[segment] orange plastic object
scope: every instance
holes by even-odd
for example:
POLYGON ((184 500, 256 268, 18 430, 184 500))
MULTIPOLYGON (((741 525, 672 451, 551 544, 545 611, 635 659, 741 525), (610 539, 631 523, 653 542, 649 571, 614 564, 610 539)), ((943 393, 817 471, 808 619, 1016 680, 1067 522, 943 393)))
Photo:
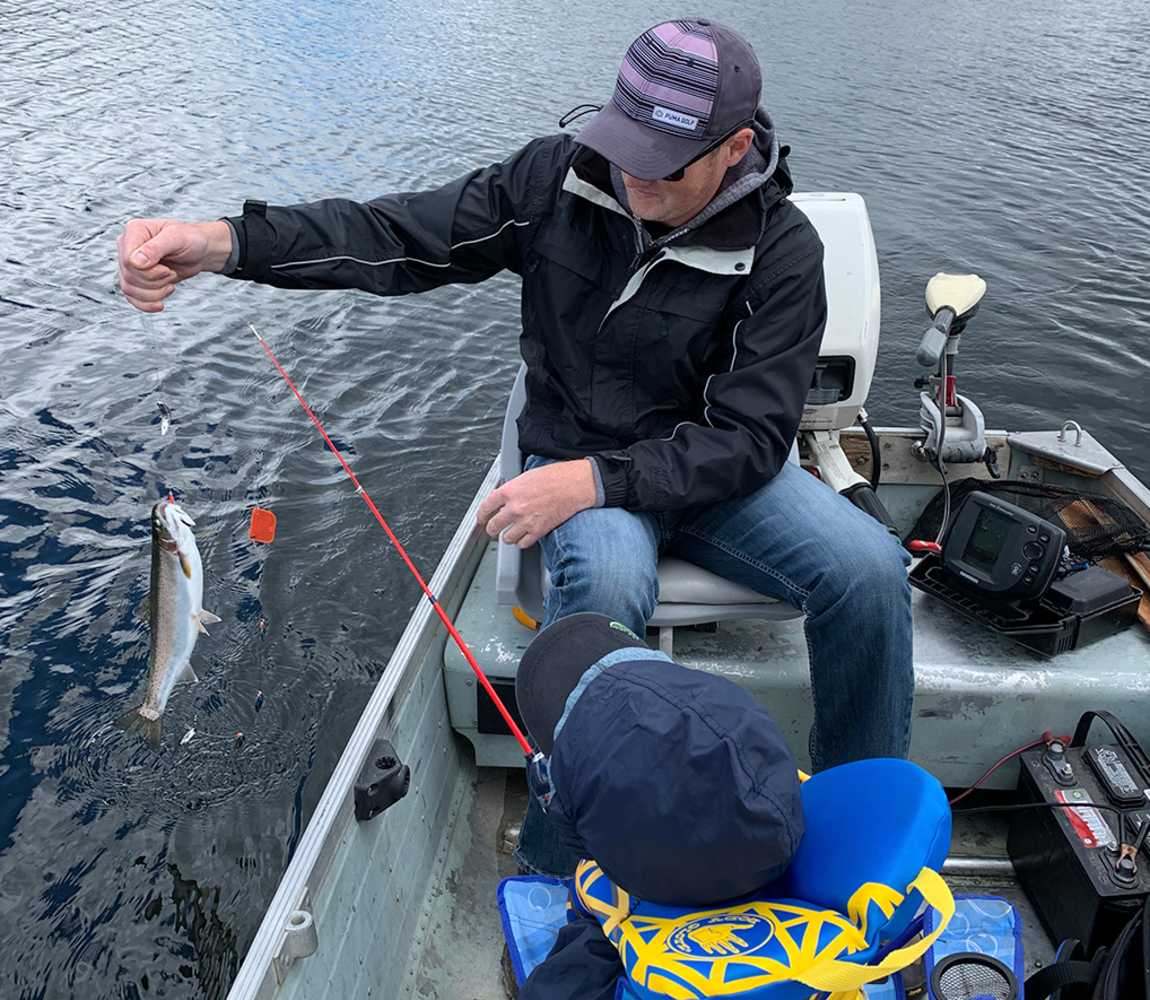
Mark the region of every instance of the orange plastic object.
POLYGON ((249 537, 254 541, 264 543, 271 543, 275 537, 277 520, 275 515, 272 511, 255 506, 252 511, 249 532, 249 537))
POLYGON ((527 614, 524 610, 517 605, 512 607, 512 613, 516 620, 525 627, 533 631, 539 629, 540 623, 527 614))

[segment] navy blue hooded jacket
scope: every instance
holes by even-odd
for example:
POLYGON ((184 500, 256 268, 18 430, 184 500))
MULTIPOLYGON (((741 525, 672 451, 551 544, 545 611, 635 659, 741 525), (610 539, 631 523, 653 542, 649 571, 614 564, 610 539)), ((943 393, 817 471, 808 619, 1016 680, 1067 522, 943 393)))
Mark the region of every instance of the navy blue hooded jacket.
MULTIPOLYGON (((781 731, 767 712, 744 690, 728 679, 685 667, 638 643, 605 653, 585 669, 555 725, 550 755, 552 794, 548 814, 575 848, 595 860, 614 883, 645 902, 706 906, 751 893, 780 878, 791 861, 804 830, 797 766, 781 731)), ((520 995, 531 1000, 570 1000, 613 995, 615 979, 623 972, 617 953, 593 918, 581 915, 564 928, 549 957, 531 974, 520 995)), ((563 690, 561 659, 577 665, 582 657, 571 645, 586 635, 576 632, 581 619, 607 618, 584 613, 560 620, 538 636, 525 656, 527 710, 537 687, 529 681, 555 681, 563 690)))

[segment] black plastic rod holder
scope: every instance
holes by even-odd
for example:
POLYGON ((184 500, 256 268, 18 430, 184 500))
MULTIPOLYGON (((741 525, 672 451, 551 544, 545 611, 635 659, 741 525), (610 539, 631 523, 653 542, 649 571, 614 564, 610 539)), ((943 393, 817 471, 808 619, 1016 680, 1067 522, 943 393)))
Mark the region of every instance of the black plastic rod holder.
POLYGON ((354 786, 354 811, 356 820, 362 822, 370 820, 406 796, 410 786, 410 767, 402 763, 393 745, 387 739, 376 739, 354 786))

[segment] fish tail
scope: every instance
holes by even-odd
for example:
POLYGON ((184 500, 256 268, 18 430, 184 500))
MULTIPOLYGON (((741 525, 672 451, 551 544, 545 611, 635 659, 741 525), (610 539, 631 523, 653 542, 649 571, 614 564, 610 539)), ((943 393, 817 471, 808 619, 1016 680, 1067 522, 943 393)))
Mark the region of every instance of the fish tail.
POLYGON ((161 741, 161 717, 158 716, 154 718, 144 714, 144 706, 140 706, 126 713, 116 720, 116 726, 129 733, 139 733, 153 749, 159 749, 161 741))

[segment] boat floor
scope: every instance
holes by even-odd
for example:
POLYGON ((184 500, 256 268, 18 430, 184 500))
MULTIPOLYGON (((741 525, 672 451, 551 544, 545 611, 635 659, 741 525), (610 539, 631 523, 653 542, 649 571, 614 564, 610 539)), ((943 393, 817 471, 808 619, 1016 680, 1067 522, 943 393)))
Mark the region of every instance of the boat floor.
MULTIPOLYGON (((511 848, 526 805, 527 793, 520 769, 480 768, 476 780, 460 792, 470 798, 469 808, 460 810, 446 864, 439 869, 439 877, 426 894, 402 992, 402 996, 447 1000, 502 1000, 508 996, 503 970, 503 935, 496 903, 496 888, 501 878, 517 873, 511 848)), ((984 894, 1005 897, 1017 907, 1024 922, 1024 946, 1028 971, 1048 963, 1053 955, 1051 945, 1027 899, 1009 873, 994 876, 946 875, 947 881, 956 894, 984 894)), ((984 815, 976 817, 957 817, 950 857, 1005 858, 1006 821, 984 815)), ((921 979, 921 970, 913 969, 907 973, 908 988, 921 979)))

